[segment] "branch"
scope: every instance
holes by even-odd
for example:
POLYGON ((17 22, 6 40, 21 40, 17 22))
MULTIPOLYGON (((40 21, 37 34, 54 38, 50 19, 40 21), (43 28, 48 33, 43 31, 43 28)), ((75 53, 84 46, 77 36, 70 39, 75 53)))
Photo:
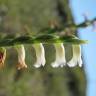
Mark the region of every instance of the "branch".
POLYGON ((78 25, 75 25, 77 29, 78 28, 82 28, 87 27, 93 24, 96 20, 96 18, 92 19, 94 20, 86 20, 86 22, 84 22, 78 25))
POLYGON ((43 29, 42 28, 41 33, 42 31, 48 34, 49 33, 50 34, 58 32, 57 33, 59 32, 66 31, 66 28, 72 29, 71 28, 75 30, 79 28, 84 28, 89 26, 93 24, 94 24, 94 23, 96 20, 96 18, 92 19, 94 20, 87 20, 84 22, 77 25, 74 23, 68 23, 63 25, 63 27, 59 27, 56 25, 55 24, 53 21, 52 25, 49 26, 55 26, 51 28, 51 27, 43 29))
MULTIPOLYGON (((52 33, 54 33, 66 30, 66 28, 71 28, 78 29, 76 28, 81 28, 85 27, 84 28, 92 24, 96 21, 96 18, 92 19, 94 20, 87 20, 87 21, 82 23, 78 25, 74 24, 75 23, 71 24, 66 24, 62 27, 64 28, 58 28, 57 26, 53 28, 48 28, 41 30, 46 32, 45 33, 45 34, 40 35, 36 36, 22 36, 16 37, 12 36, 14 37, 6 36, 2 38, 0 38, 0 47, 5 46, 13 46, 19 44, 27 44, 42 43, 62 43, 66 44, 64 43, 71 44, 84 44, 88 42, 85 40, 81 40, 74 36, 63 36, 61 37, 54 34, 52 33)), ((0 37, 2 37, 1 35, 0 37)))
POLYGON ((85 40, 81 40, 74 36, 64 36, 60 37, 55 35, 47 34, 49 35, 41 34, 43 35, 35 36, 25 36, 13 37, 9 37, 7 36, 6 38, 6 36, 0 39, 0 47, 5 47, 17 45, 22 44, 28 44, 43 43, 57 43, 72 44, 84 44, 88 42, 85 40))

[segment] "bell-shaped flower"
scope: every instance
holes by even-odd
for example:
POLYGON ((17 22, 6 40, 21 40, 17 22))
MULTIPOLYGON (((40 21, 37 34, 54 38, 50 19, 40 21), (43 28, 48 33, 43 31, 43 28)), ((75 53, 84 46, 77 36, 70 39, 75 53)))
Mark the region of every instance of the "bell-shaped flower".
POLYGON ((56 52, 56 59, 55 60, 51 65, 53 68, 62 67, 66 65, 65 53, 65 49, 63 43, 55 43, 54 45, 56 52))
POLYGON ((19 70, 23 68, 27 68, 27 66, 25 62, 25 52, 24 45, 19 45, 15 47, 17 51, 18 55, 18 60, 17 69, 19 70))
POLYGON ((40 66, 44 66, 46 62, 45 57, 45 51, 43 46, 42 43, 36 43, 38 44, 33 44, 33 48, 35 49, 36 57, 36 61, 34 65, 34 67, 39 68, 40 66))
POLYGON ((82 67, 82 63, 81 54, 81 46, 79 45, 72 45, 73 52, 73 56, 71 60, 67 63, 69 67, 76 67, 74 66, 79 65, 79 67, 82 67))
POLYGON ((4 67, 4 62, 6 58, 6 49, 2 47, 0 49, 0 68, 4 67))

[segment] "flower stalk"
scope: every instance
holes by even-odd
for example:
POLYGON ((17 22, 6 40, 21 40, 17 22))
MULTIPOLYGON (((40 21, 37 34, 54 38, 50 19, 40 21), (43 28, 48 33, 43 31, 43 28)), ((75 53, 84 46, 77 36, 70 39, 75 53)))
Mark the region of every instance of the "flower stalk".
POLYGON ((63 36, 61 37, 54 34, 40 34, 42 35, 34 36, 25 36, 13 37, 15 36, 11 37, 10 36, 8 37, 6 36, 2 38, 0 38, 0 47, 3 47, 1 46, 5 47, 14 46, 20 44, 18 45, 27 44, 33 44, 40 43, 47 44, 52 43, 50 44, 55 43, 62 43, 66 44, 64 43, 69 44, 84 44, 89 43, 85 40, 81 40, 79 39, 75 36, 63 36))

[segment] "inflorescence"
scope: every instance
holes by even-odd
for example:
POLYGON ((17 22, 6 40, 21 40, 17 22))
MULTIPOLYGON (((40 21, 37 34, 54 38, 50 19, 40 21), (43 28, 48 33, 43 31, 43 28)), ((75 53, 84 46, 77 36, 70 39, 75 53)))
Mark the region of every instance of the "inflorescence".
POLYGON ((47 52, 45 52, 43 44, 51 44, 49 43, 53 44, 56 51, 56 58, 54 62, 52 62, 51 66, 54 68, 66 66, 66 65, 70 67, 73 67, 77 65, 78 64, 81 68, 82 64, 81 53, 81 48, 80 44, 84 44, 88 42, 85 40, 81 40, 75 36, 71 35, 73 36, 58 36, 54 34, 40 34, 42 35, 34 36, 26 36, 12 37, 8 37, 6 36, 0 39, 0 67, 3 67, 4 66, 4 62, 6 57, 6 53, 7 47, 14 47, 16 49, 18 56, 18 60, 17 69, 19 70, 23 68, 27 68, 27 64, 25 62, 25 53, 26 53, 25 51, 24 44, 32 44, 33 48, 35 49, 36 57, 36 61, 34 65, 34 67, 38 68, 45 65, 46 62, 45 57, 45 53, 47 52), (65 44, 71 44, 73 49, 73 55, 72 59, 68 62, 66 62, 65 53, 64 43, 65 44))
MULTIPOLYGON (((36 61, 34 65, 34 67, 38 68, 42 66, 45 66, 46 62, 45 55, 46 52, 45 52, 43 44, 53 44, 56 52, 55 61, 52 62, 51 65, 54 68, 62 67, 66 66, 73 67, 77 65, 80 67, 82 67, 81 49, 81 44, 85 44, 88 42, 85 40, 81 40, 75 36, 71 34, 64 34, 66 33, 68 32, 64 32, 68 29, 74 29, 75 32, 77 28, 84 28, 88 26, 93 25, 93 28, 96 24, 96 18, 92 19, 94 20, 88 20, 86 17, 86 21, 78 25, 74 24, 75 23, 70 24, 66 24, 62 27, 64 28, 60 28, 53 22, 50 27, 51 28, 46 28, 40 31, 45 31, 45 34, 39 34, 35 36, 28 35, 24 36, 11 36, 7 35, 1 36, 0 34, 0 67, 2 67, 4 66, 4 62, 6 58, 6 53, 7 47, 14 47, 16 49, 18 56, 18 60, 17 69, 19 70, 23 68, 27 68, 27 64, 25 62, 25 50, 24 45, 27 44, 32 44, 33 48, 35 49, 36 57, 36 61), (64 44, 70 44, 72 45, 72 49, 73 55, 71 59, 67 62, 66 60, 64 44), (63 35, 59 32, 62 32, 63 30, 63 35)), ((70 31, 72 30, 68 30, 70 31)))

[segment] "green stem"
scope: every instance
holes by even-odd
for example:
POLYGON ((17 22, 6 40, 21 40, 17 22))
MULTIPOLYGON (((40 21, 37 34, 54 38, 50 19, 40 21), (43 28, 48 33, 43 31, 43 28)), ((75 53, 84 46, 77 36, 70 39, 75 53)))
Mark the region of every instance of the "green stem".
POLYGON ((42 43, 60 43, 75 44, 83 44, 87 43, 87 41, 78 39, 77 37, 73 36, 66 36, 60 37, 55 35, 51 35, 51 34, 46 35, 42 34, 44 35, 34 36, 23 36, 7 38, 6 37, 1 39, 0 40, 0 47, 4 47, 18 45, 23 44, 27 44, 42 43))

